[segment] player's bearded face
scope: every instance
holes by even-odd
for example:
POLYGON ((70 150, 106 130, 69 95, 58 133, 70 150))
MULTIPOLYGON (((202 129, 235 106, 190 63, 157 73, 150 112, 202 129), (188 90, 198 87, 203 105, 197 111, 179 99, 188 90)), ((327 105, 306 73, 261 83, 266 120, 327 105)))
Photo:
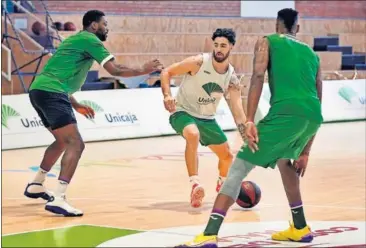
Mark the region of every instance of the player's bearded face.
POLYGON ((104 27, 100 26, 96 32, 96 36, 102 41, 106 41, 107 39, 107 37, 108 29, 107 29, 104 27))
POLYGON ((225 61, 229 57, 231 49, 232 49, 232 45, 230 45, 228 40, 226 38, 222 37, 218 37, 214 40, 214 44, 213 57, 214 58, 216 62, 221 63, 225 61))
POLYGON ((107 39, 107 35, 109 30, 108 30, 107 26, 107 22, 103 16, 100 21, 97 24, 96 31, 95 33, 98 38, 102 41, 106 41, 107 39))
POLYGON ((215 61, 220 63, 224 61, 229 57, 230 53, 230 51, 228 51, 225 55, 223 51, 215 51, 214 49, 213 54, 213 56, 215 60, 215 61))

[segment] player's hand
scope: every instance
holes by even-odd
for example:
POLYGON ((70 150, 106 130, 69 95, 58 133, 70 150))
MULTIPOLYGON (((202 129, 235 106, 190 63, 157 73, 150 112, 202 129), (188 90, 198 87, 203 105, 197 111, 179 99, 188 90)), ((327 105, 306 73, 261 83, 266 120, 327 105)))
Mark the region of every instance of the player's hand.
POLYGON ((256 125, 252 122, 247 122, 246 125, 245 134, 249 148, 254 153, 259 150, 258 145, 259 140, 256 125))
POLYGON ((171 113, 175 111, 176 109, 176 100, 171 96, 165 96, 164 99, 164 103, 165 109, 171 113))
POLYGON ((147 62, 143 65, 143 69, 146 73, 150 73, 158 71, 161 71, 163 69, 163 65, 161 63, 158 59, 155 59, 147 62))
POLYGON ((74 106, 75 110, 79 113, 85 116, 86 118, 90 119, 94 119, 95 114, 94 110, 90 107, 86 105, 80 104, 76 104, 78 105, 74 106))
POLYGON ((293 166, 294 166, 298 175, 302 177, 304 176, 307 167, 308 161, 308 155, 300 155, 298 159, 293 162, 293 166))

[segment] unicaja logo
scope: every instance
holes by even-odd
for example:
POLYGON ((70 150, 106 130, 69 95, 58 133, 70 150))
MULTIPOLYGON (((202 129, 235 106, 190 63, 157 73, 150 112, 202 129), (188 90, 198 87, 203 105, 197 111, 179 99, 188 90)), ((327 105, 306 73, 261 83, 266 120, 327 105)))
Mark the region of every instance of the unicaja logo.
POLYGON ((96 103, 92 101, 88 100, 84 100, 80 101, 80 104, 86 105, 90 107, 96 112, 102 112, 104 111, 102 107, 96 103))
POLYGON ((347 86, 344 86, 340 88, 338 92, 339 95, 350 104, 355 103, 360 104, 358 103, 365 104, 365 97, 362 97, 357 94, 352 88, 347 86))
POLYGON ((19 117, 21 115, 18 112, 11 107, 7 105, 3 104, 2 105, 1 123, 2 126, 9 129, 8 124, 8 120, 11 118, 15 117, 19 117))
MULTIPOLYGON (((104 111, 104 110, 101 106, 94 102, 89 100, 83 100, 78 103, 88 106, 93 109, 95 113, 99 113, 104 111)), ((92 119, 87 119, 93 122, 96 122, 92 119)))
POLYGON ((204 90, 210 97, 207 98, 203 97, 199 97, 198 102, 200 104, 205 105, 213 103, 217 102, 216 101, 217 97, 221 96, 224 92, 221 86, 216 83, 212 82, 210 82, 208 83, 203 85, 202 87, 204 90))
MULTIPOLYGON (((109 112, 104 110, 101 106, 94 102, 89 100, 84 100, 80 101, 80 104, 86 105, 92 108, 95 112, 95 113, 99 113, 104 112, 104 114, 105 120, 109 122, 110 123, 133 123, 138 121, 137 117, 134 114, 128 113, 121 114, 117 112, 117 113, 114 114, 110 113, 109 112)), ((93 119, 88 119, 91 121, 95 123, 93 119)))

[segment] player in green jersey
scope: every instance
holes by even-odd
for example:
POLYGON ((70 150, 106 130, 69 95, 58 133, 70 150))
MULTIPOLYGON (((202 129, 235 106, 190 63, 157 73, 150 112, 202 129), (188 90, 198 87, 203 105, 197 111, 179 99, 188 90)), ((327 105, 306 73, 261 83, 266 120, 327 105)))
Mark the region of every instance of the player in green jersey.
POLYGON ((48 211, 66 216, 79 216, 83 215, 82 211, 72 207, 65 201, 65 192, 73 176, 80 158, 84 149, 84 143, 78 129, 73 109, 89 118, 94 118, 94 112, 92 108, 78 103, 72 94, 81 88, 94 61, 96 61, 112 75, 126 77, 148 74, 162 69, 159 60, 151 61, 136 69, 127 67, 116 63, 113 56, 104 46, 102 42, 106 41, 108 32, 107 22, 102 11, 92 10, 86 13, 83 18, 83 30, 76 34, 71 36, 63 41, 55 53, 49 60, 41 73, 32 84, 29 92, 30 102, 40 117, 44 125, 56 139, 46 150, 38 172, 33 180, 27 186, 24 193, 29 198, 42 198, 48 201, 45 207, 48 211), (47 191, 43 185, 47 173, 63 153, 58 185, 54 194, 47 191))
POLYGON ((246 143, 241 149, 231 167, 227 178, 222 186, 214 204, 211 215, 205 230, 192 241, 179 247, 217 247, 218 241, 217 236, 222 223, 228 210, 236 200, 239 194, 242 181, 255 166, 274 168, 277 164, 281 175, 284 187, 291 209, 293 221, 289 229, 273 234, 271 239, 281 241, 312 242, 313 236, 305 220, 299 184, 299 177, 304 175, 308 160, 309 152, 316 133, 323 120, 321 112, 322 84, 319 58, 312 48, 298 40, 295 36, 299 29, 298 22, 298 12, 292 9, 279 10, 276 25, 276 34, 261 38, 257 42, 254 50, 253 71, 247 104, 246 143), (268 69, 269 85, 271 93, 270 109, 267 115, 255 126, 254 119, 263 85, 265 73, 268 69))

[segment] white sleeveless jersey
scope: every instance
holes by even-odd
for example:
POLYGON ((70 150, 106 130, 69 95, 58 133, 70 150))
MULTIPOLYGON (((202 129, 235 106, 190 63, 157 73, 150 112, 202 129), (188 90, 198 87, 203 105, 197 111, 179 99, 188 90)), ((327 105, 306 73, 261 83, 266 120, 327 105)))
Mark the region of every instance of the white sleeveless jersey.
POLYGON ((195 117, 205 119, 214 119, 218 105, 229 85, 231 77, 234 72, 233 66, 230 63, 228 71, 224 74, 217 73, 213 66, 212 55, 213 54, 205 53, 203 55, 203 62, 198 72, 194 75, 186 74, 183 79, 176 96, 176 112, 180 111, 184 111, 195 117))

